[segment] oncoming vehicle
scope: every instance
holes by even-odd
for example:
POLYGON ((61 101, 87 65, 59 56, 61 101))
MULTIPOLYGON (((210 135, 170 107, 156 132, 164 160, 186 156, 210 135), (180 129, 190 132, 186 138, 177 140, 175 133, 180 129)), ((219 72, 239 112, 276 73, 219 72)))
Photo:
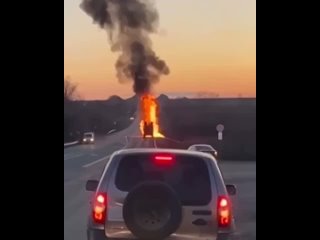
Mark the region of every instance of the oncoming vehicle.
POLYGON ((215 157, 218 157, 218 153, 211 145, 205 144, 193 144, 195 145, 191 145, 188 149, 190 151, 198 151, 207 153, 211 154, 215 157))
POLYGON ((82 143, 94 143, 94 133, 92 132, 87 132, 83 134, 82 143))
POLYGON ((91 203, 91 211, 88 218, 87 235, 87 240, 125 240, 129 239, 176 240, 192 239, 207 240, 226 240, 233 236, 235 228, 230 196, 236 193, 235 185, 225 185, 223 178, 216 161, 212 156, 199 152, 193 152, 185 150, 161 149, 125 149, 114 153, 107 164, 100 179, 87 181, 86 190, 94 192, 91 203))

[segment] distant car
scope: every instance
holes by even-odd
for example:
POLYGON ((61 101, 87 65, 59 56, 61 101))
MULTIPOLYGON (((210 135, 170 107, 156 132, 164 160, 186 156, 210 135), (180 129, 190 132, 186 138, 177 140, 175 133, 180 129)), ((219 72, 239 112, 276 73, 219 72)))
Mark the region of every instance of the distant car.
POLYGON ((84 144, 90 144, 94 143, 95 139, 94 134, 93 132, 86 132, 88 133, 84 133, 83 136, 82 141, 80 141, 84 144))
POLYGON ((232 239, 235 229, 232 205, 230 195, 236 195, 236 187, 225 183, 216 160, 211 155, 193 151, 166 149, 137 149, 126 149, 115 152, 107 163, 101 176, 100 180, 88 180, 86 184, 86 190, 93 192, 87 224, 87 240, 131 240, 135 239, 156 240, 184 240, 189 239, 206 240, 210 239, 223 240, 232 239))
POLYGON ((187 149, 190 151, 198 151, 207 153, 211 154, 215 157, 218 157, 218 153, 217 150, 214 149, 211 145, 205 144, 194 144, 196 145, 192 145, 187 149))

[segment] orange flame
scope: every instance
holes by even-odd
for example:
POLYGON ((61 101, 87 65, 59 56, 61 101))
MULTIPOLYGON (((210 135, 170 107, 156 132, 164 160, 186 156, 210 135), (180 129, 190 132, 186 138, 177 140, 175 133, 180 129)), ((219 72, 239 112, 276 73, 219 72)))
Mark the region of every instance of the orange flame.
MULTIPOLYGON (((153 126, 153 137, 158 138, 162 138, 165 136, 160 133, 159 127, 158 116, 158 104, 156 100, 153 96, 149 94, 146 94, 141 97, 140 102, 140 109, 141 115, 140 130, 142 135, 144 135, 145 128, 145 124, 152 124, 153 126)), ((146 133, 146 137, 152 137, 152 135, 146 133)))

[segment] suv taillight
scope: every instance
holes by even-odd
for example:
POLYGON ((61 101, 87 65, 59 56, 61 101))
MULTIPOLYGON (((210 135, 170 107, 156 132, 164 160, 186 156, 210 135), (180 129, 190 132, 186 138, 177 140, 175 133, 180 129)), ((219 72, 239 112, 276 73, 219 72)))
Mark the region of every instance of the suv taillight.
POLYGON ((217 212, 218 220, 217 218, 218 223, 218 227, 224 227, 222 228, 228 227, 230 226, 232 217, 231 214, 231 205, 230 200, 228 196, 220 196, 218 197, 217 208, 217 212))
POLYGON ((94 199, 92 213, 92 217, 94 222, 100 224, 104 224, 106 219, 107 211, 107 197, 106 193, 97 193, 94 199))

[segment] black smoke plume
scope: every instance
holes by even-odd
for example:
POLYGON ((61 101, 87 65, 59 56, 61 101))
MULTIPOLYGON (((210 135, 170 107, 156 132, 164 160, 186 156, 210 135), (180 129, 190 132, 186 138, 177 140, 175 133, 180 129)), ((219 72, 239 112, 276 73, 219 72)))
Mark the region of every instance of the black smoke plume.
POLYGON ((92 17, 93 21, 108 32, 112 51, 119 51, 120 55, 115 65, 117 72, 117 76, 120 82, 124 82, 128 80, 133 80, 133 86, 135 93, 140 94, 150 92, 152 84, 159 81, 159 77, 163 74, 169 74, 169 69, 165 62, 158 57, 152 48, 152 43, 149 35, 156 32, 158 24, 159 16, 157 11, 154 6, 153 1, 149 0, 83 0, 81 4, 81 8, 92 17))

